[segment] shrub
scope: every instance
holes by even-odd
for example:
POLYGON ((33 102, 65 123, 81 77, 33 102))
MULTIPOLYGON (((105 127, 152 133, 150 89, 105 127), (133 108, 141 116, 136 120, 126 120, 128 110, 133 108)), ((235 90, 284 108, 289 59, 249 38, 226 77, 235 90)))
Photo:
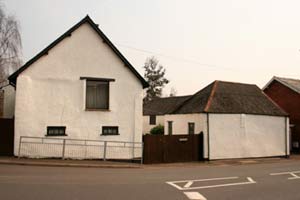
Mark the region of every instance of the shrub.
POLYGON ((151 135, 164 135, 164 126, 160 124, 156 126, 151 129, 150 132, 151 135))

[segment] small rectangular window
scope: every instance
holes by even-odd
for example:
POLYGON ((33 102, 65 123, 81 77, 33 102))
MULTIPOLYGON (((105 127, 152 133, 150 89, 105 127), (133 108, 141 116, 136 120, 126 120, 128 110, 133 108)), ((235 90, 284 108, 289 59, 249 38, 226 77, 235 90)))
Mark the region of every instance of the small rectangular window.
POLYGON ((118 126, 102 126, 102 135, 119 135, 119 133, 118 126))
POLYGON ((47 126, 47 136, 66 136, 66 127, 64 126, 47 126))
POLYGON ((168 121, 168 135, 172 135, 173 133, 172 134, 173 130, 173 125, 172 127, 173 123, 172 121, 168 121))
POLYGON ((150 115, 150 125, 156 125, 156 116, 154 115, 150 115))
POLYGON ((191 122, 189 122, 188 125, 188 134, 195 134, 195 123, 191 122))

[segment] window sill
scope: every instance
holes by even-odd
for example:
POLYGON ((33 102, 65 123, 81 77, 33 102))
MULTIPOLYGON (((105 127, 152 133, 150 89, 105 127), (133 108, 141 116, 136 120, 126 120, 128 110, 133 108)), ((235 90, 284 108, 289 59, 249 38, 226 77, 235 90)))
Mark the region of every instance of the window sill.
POLYGON ((47 134, 44 136, 49 137, 56 137, 65 136, 69 136, 67 134, 59 135, 47 135, 47 134))
POLYGON ((105 112, 109 112, 112 110, 106 109, 87 109, 86 107, 85 111, 100 111, 105 112))
POLYGON ((102 134, 99 136, 119 136, 121 134, 102 134))

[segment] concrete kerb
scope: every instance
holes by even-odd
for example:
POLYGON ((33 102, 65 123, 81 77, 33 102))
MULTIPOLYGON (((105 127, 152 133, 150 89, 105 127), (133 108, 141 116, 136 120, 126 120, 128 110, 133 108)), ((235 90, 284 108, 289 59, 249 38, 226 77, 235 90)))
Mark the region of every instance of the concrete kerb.
POLYGON ((266 158, 244 159, 234 159, 222 160, 206 161, 198 162, 176 163, 152 164, 147 165, 143 165, 135 163, 121 162, 100 161, 94 160, 70 160, 48 159, 37 159, 23 158, 19 159, 14 157, 0 157, 0 164, 13 165, 41 166, 66 167, 72 167, 95 168, 130 168, 139 169, 144 168, 178 167, 188 167, 211 166, 225 166, 240 165, 259 164, 263 164, 281 162, 286 162, 296 160, 300 160, 300 155, 293 155, 288 158, 266 158))
POLYGON ((89 161, 85 160, 68 160, 48 159, 35 159, 25 158, 19 159, 14 157, 10 157, 2 158, 0 156, 0 164, 13 165, 35 166, 59 167, 73 167, 94 168, 133 168, 138 169, 144 167, 140 164, 131 163, 119 162, 100 161, 92 160, 89 161))

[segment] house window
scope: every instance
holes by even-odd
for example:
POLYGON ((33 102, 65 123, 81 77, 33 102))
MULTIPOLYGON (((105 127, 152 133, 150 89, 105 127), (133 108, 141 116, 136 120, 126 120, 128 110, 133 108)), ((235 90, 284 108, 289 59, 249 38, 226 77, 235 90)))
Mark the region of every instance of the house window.
POLYGON ((48 126, 47 129, 47 136, 66 136, 66 127, 64 126, 48 126))
POLYGON ((168 121, 168 135, 172 135, 173 129, 172 124, 173 126, 173 122, 172 121, 168 121))
POLYGON ((109 82, 107 81, 87 80, 86 83, 86 109, 109 109, 109 82))
POLYGON ((156 123, 156 116, 154 115, 150 115, 150 125, 155 125, 156 123))
POLYGON ((118 126, 102 126, 102 135, 119 135, 119 133, 118 126))
POLYGON ((191 122, 189 122, 188 125, 188 134, 195 134, 195 123, 191 122))

